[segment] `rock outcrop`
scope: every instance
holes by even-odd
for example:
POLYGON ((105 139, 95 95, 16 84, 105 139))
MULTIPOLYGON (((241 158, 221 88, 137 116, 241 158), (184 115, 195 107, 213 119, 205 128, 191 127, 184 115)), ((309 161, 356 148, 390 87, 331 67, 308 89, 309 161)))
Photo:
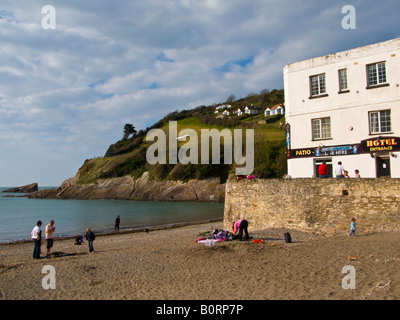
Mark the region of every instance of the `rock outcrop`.
POLYGON ((2 191, 2 192, 9 193, 29 193, 33 192, 38 191, 38 185, 37 183, 33 183, 31 184, 19 187, 10 188, 6 190, 2 191))
POLYGON ((131 176, 126 176, 118 178, 100 179, 94 183, 86 184, 78 184, 76 178, 66 180, 59 188, 43 190, 31 193, 28 198, 49 198, 72 199, 112 199, 129 200, 152 201, 190 201, 213 202, 223 202, 225 194, 225 184, 220 184, 220 178, 197 180, 190 180, 187 182, 167 180, 161 181, 151 180, 148 172, 145 172, 140 178, 135 181, 131 176))

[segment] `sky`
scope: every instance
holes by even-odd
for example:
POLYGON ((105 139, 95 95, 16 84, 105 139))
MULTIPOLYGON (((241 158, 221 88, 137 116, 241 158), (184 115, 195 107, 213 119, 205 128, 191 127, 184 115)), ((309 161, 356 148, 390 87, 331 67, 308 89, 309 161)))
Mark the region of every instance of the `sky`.
POLYGON ((2 0, 0 6, 0 187, 20 186, 37 182, 39 187, 58 186, 65 180, 75 175, 86 159, 103 156, 110 145, 122 138, 124 124, 131 123, 139 130, 151 126, 170 112, 223 102, 232 94, 237 98, 266 89, 283 89, 283 68, 287 64, 400 37, 400 0, 361 0, 357 1, 323 0, 84 0, 2 0), (342 21, 350 13, 341 9, 351 4, 355 10, 355 29, 343 29, 342 21), (46 5, 51 5, 54 10, 48 11, 46 5))

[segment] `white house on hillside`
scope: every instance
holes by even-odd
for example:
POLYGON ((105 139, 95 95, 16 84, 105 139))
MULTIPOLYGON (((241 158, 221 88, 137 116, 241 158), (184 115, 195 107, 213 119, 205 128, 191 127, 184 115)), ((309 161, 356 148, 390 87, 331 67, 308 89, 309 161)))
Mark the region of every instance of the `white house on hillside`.
POLYGON ((240 116, 244 115, 244 111, 243 108, 238 108, 236 112, 238 117, 239 116, 240 116))
POLYGON ((280 114, 285 114, 284 107, 283 105, 279 104, 277 104, 270 108, 267 108, 264 112, 264 116, 266 117, 275 115, 280 114))
POLYGON ((351 177, 355 176, 354 171, 359 169, 361 177, 373 178, 382 176, 400 178, 400 38, 290 64, 284 67, 284 82, 285 92, 288 174, 294 178, 318 176, 318 167, 324 160, 327 164, 330 176, 335 176, 334 168, 340 160, 351 177))
POLYGON ((224 110, 222 113, 223 116, 229 116, 230 112, 228 110, 224 110))
POLYGON ((260 110, 258 106, 254 106, 253 105, 249 106, 246 106, 244 109, 244 113, 247 114, 251 115, 252 114, 257 114, 261 111, 260 110))

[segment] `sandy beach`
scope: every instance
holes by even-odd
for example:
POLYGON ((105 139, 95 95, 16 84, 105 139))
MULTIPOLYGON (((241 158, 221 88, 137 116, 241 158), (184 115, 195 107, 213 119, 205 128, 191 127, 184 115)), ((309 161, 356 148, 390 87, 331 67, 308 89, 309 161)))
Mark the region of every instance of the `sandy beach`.
MULTIPOLYGON (((291 230, 293 243, 285 243, 283 233, 289 230, 277 229, 250 231, 254 239, 262 239, 263 243, 231 241, 221 242, 210 248, 196 242, 202 232, 222 227, 222 222, 210 222, 156 231, 99 236, 94 241, 94 253, 89 253, 87 245, 74 246, 74 239, 56 239, 53 251, 75 254, 79 250, 79 255, 62 256, 51 259, 43 258, 39 260, 32 259, 33 242, 0 245, 0 298, 4 300, 80 300, 84 299, 109 300, 276 300, 324 299, 331 300, 400 299, 400 250, 398 246, 400 233, 390 232, 371 234, 360 234, 354 239, 344 235, 327 237, 291 230), (47 275, 41 272, 45 265, 52 265, 56 273, 56 289, 43 290, 42 279, 47 275), (341 271, 346 266, 354 266, 356 289, 343 289, 341 280, 347 275, 341 271)), ((42 258, 45 250, 45 240, 42 246, 42 258)))

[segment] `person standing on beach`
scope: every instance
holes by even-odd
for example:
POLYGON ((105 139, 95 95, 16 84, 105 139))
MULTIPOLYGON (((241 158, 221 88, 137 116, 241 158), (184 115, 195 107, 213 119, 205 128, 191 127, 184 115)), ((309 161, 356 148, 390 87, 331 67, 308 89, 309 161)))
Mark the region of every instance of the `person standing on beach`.
POLYGON ((361 178, 360 173, 359 175, 359 171, 357 168, 355 171, 355 178, 361 178))
POLYGON ((40 228, 42 224, 42 221, 38 220, 40 221, 37 221, 37 224, 33 229, 31 233, 31 239, 35 240, 34 241, 34 245, 33 258, 36 259, 40 259, 41 245, 41 236, 42 232, 40 228))
POLYGON ((119 231, 120 220, 120 216, 118 215, 115 221, 115 231, 119 231))
POLYGON ((47 241, 47 256, 51 255, 50 254, 50 252, 53 246, 54 238, 54 232, 56 228, 54 225, 54 220, 51 220, 47 226, 46 224, 45 230, 45 234, 47 241))
POLYGON ((92 232, 90 228, 87 228, 86 238, 87 242, 88 240, 89 252, 93 252, 94 251, 93 244, 94 239, 95 241, 95 236, 93 232, 92 232))
POLYGON ((355 233, 356 231, 356 220, 357 219, 353 218, 350 220, 352 221, 350 227, 351 231, 349 235, 348 236, 349 238, 352 234, 355 238, 356 235, 355 233))
POLYGON ((240 219, 235 222, 232 224, 233 233, 241 242, 243 235, 243 230, 245 233, 245 239, 247 242, 250 238, 248 232, 248 224, 247 220, 243 219, 240 219))

